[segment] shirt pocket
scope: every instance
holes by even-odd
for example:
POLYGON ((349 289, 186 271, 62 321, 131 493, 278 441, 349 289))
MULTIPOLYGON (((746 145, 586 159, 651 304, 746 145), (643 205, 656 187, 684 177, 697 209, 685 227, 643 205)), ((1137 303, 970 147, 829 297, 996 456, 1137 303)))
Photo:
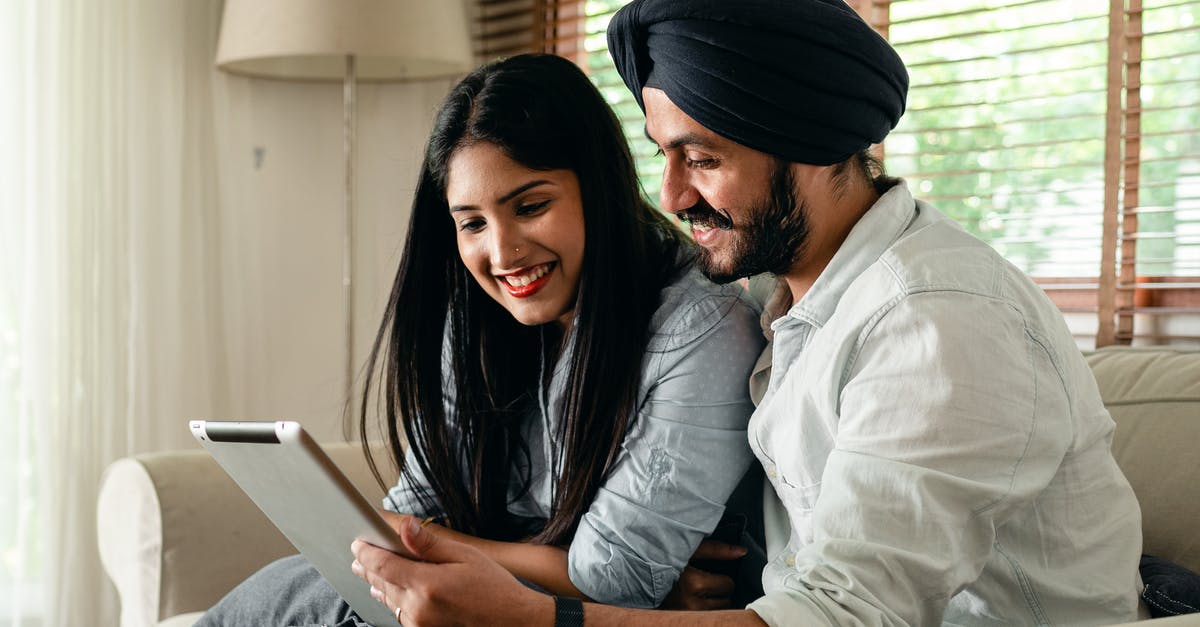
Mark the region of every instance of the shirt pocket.
POLYGON ((810 513, 814 509, 821 490, 821 481, 804 483, 799 477, 777 471, 777 476, 773 479, 780 499, 790 512, 799 512, 810 513))
MULTIPOLYGON (((814 536, 814 512, 821 489, 821 482, 804 485, 795 485, 791 479, 781 476, 776 483, 776 491, 787 512, 792 531, 793 541, 798 541, 801 546, 812 544, 814 536)), ((793 562, 787 565, 792 566, 793 562)))

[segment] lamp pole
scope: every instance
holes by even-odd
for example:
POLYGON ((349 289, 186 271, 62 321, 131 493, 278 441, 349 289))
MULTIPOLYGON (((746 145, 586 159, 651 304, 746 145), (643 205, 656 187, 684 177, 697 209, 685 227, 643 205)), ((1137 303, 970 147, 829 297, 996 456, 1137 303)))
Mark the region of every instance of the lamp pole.
POLYGON ((343 229, 342 274, 343 311, 345 318, 345 341, 344 386, 346 402, 352 407, 354 363, 354 291, 353 287, 354 261, 354 183, 356 124, 356 59, 354 53, 345 56, 345 67, 343 93, 344 142, 343 146, 344 156, 343 229))

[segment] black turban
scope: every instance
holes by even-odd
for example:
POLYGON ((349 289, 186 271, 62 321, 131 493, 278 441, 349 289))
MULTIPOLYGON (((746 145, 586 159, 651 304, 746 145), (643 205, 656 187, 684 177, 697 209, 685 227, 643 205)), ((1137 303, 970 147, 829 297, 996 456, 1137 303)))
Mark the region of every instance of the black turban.
POLYGON ((624 81, 644 110, 641 92, 653 70, 652 86, 663 90, 677 107, 708 129, 747 147, 798 163, 827 166, 844 160, 856 152, 882 140, 898 121, 904 110, 909 78, 902 61, 890 45, 841 0, 634 0, 613 17, 607 33, 610 52, 624 81))

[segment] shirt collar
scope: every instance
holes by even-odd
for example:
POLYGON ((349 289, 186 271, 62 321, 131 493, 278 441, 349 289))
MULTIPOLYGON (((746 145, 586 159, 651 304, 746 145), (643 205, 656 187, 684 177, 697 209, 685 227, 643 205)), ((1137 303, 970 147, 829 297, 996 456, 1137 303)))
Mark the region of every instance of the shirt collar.
POLYGON ((764 309, 764 323, 771 317, 769 338, 782 325, 793 319, 819 327, 829 319, 848 286, 898 240, 916 216, 917 209, 914 200, 905 183, 900 181, 882 195, 870 209, 859 219, 826 267, 803 298, 784 312, 791 299, 790 291, 782 279, 764 309))

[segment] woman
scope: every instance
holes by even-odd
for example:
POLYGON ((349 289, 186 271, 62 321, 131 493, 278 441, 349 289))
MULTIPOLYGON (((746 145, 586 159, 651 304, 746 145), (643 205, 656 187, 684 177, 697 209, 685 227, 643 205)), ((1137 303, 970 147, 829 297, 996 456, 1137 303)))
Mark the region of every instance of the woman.
MULTIPOLYGON (((407 515, 437 519, 430 529, 474 544, 522 580, 551 592, 635 607, 653 607, 662 603, 704 536, 714 530, 738 481, 752 464, 744 433, 750 411, 746 379, 763 343, 755 315, 737 288, 713 285, 692 268, 693 244, 642 199, 632 161, 617 121, 587 77, 570 62, 551 55, 524 55, 483 66, 454 87, 437 116, 415 195, 405 251, 370 360, 361 419, 363 437, 376 432, 369 417, 379 391, 383 433, 402 476, 384 504, 397 527, 407 515)), ((275 599, 270 621, 336 623, 351 615, 325 592, 301 559, 274 564, 246 583, 293 581, 290 591, 251 594, 275 599), (316 615, 294 613, 297 605, 324 608, 316 615)))

